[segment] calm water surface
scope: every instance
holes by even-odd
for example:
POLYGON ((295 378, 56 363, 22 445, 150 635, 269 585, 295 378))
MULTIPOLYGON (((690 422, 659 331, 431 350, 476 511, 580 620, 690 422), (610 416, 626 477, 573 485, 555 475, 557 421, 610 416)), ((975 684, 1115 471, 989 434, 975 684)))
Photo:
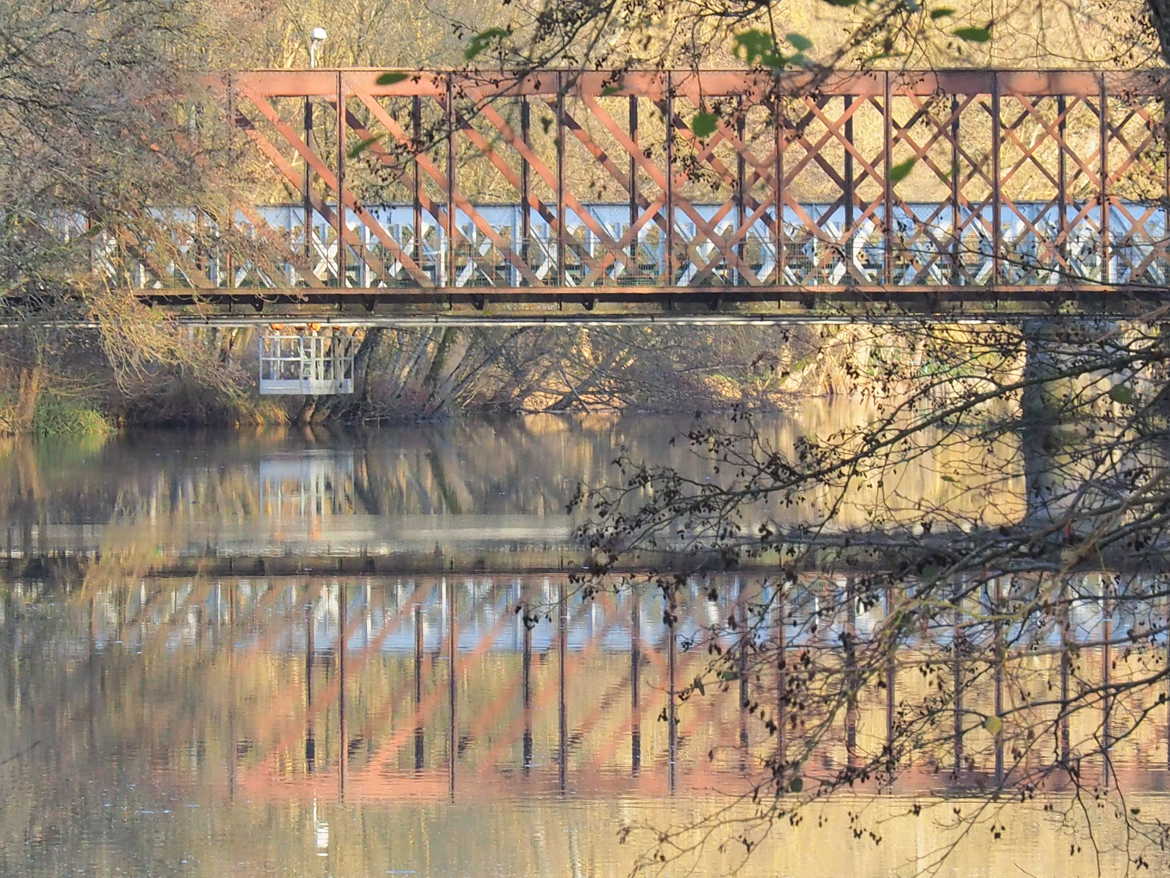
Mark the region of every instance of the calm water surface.
MULTIPOLYGON (((766 588, 755 576, 724 577, 717 603, 705 599, 709 581, 692 580, 673 646, 654 592, 607 595, 588 603, 564 596, 580 558, 569 537, 576 521, 564 507, 578 480, 600 481, 620 447, 702 473, 699 461, 663 440, 688 422, 651 419, 588 422, 538 419, 391 429, 367 436, 318 432, 135 435, 92 447, 16 443, 0 448, 0 596, 0 875, 617 875, 627 873, 642 844, 616 842, 622 825, 680 825, 728 803, 777 744, 743 713, 737 687, 680 706, 677 737, 662 719, 669 689, 692 679, 705 658, 688 638, 766 588), (529 628, 515 612, 522 604, 540 618, 529 628)), ((881 797, 838 798, 758 850, 743 875, 907 875, 949 839, 946 809, 920 819, 898 817, 912 802, 930 802, 946 781, 922 772, 881 797), (852 839, 848 813, 863 807, 882 832, 882 844, 852 839)), ((1094 875, 1098 866, 1088 853, 1069 857, 1070 840, 1035 810, 1015 816, 1004 839, 989 846, 984 829, 960 842, 943 875, 1094 875)), ((1165 812, 1165 722, 1119 750, 1116 763, 1148 814, 1165 812)), ((955 466, 940 458, 905 473, 898 488, 907 501, 953 491, 955 466)), ((779 418, 764 425, 776 442, 841 426, 841 412, 822 407, 795 419, 779 418)), ((862 708, 858 738, 861 748, 880 748, 886 722, 877 696, 862 708)), ((694 860, 695 874, 723 874, 741 863, 735 852, 710 849, 694 860)), ((843 738, 830 736, 818 757, 827 772, 845 760, 843 738)), ((862 490, 843 514, 863 521, 867 498, 862 490)), ((1120 839, 1107 819, 1101 837, 1120 839)))

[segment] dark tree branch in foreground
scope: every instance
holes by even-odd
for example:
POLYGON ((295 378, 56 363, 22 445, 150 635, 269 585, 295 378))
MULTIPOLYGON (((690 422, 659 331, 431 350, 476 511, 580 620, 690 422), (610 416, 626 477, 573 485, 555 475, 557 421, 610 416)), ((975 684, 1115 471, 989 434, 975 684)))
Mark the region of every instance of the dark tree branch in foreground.
MULTIPOLYGON (((905 332, 924 348, 935 377, 917 380, 917 392, 889 399, 854 427, 778 446, 744 413, 731 429, 697 423, 682 440, 706 465, 682 470, 620 458, 616 485, 582 490, 576 501, 592 518, 579 534, 594 553, 597 575, 583 584, 585 594, 611 586, 606 569, 617 560, 669 558, 670 568, 650 579, 662 592, 667 624, 676 624, 687 580, 737 570, 750 581, 743 615, 711 625, 687 647, 709 651, 703 672, 674 693, 683 702, 750 679, 747 709, 776 748, 757 763, 746 799, 748 817, 736 806, 683 828, 649 835, 648 867, 690 857, 699 841, 742 844, 749 851, 812 802, 846 788, 897 789, 904 777, 936 772, 942 785, 982 803, 957 821, 956 833, 1010 821, 1002 810, 1011 800, 1059 809, 1052 793, 1107 801, 1124 819, 1132 867, 1162 854, 1168 827, 1121 807, 1126 778, 1112 763, 1137 738, 1145 742, 1166 719, 1169 492, 1166 344, 1160 324, 1033 321, 1017 327, 959 329, 927 323, 905 332), (861 746, 856 735, 859 704, 896 691, 887 709, 888 730, 880 747, 861 746), (818 756, 845 729, 845 764, 824 764, 818 756), (942 490, 904 488, 916 473, 932 473, 942 490)), ((899 383, 921 370, 891 348, 859 383, 899 383)), ((877 841, 881 830, 861 820, 856 831, 877 841)), ((1081 812, 1069 808, 1063 819, 1080 826, 1081 812)))

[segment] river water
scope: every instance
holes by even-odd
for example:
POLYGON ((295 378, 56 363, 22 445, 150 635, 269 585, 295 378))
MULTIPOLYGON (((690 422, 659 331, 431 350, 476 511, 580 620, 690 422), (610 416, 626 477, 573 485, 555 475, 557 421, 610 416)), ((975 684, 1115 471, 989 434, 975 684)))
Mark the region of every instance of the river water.
MULTIPOLYGON (((628 872, 653 836, 641 828, 676 826, 710 815, 745 792, 778 741, 743 709, 740 683, 676 706, 676 730, 667 722, 669 693, 694 678, 707 653, 687 648, 706 624, 729 616, 770 587, 762 572, 689 580, 672 638, 658 593, 645 588, 581 601, 572 592, 581 557, 570 537, 578 515, 565 509, 577 483, 603 481, 620 449, 702 474, 702 461, 666 439, 689 422, 657 418, 587 421, 543 417, 388 429, 365 435, 306 431, 141 434, 86 444, 14 442, 0 449, 0 875, 620 875, 628 872)), ((742 864, 743 848, 706 846, 663 873, 828 876, 914 874, 945 845, 956 843, 941 875, 1111 875, 1124 866, 1120 825, 1107 815, 1099 823, 1103 860, 1068 836, 1043 809, 1018 810, 993 845, 984 825, 960 839, 947 828, 954 808, 975 807, 939 772, 919 771, 892 789, 833 796, 795 826, 783 825, 742 864), (855 839, 850 816, 861 811, 876 835, 855 839)), ((1165 718, 1117 748, 1114 771, 1146 814, 1168 814, 1165 718)), ((903 496, 944 496, 956 484, 946 461, 925 459, 899 479, 903 496)), ((827 407, 761 426, 779 443, 837 427, 849 414, 827 407)), ((878 748, 886 730, 883 698, 863 702, 850 747, 878 748)), ((826 771, 848 759, 845 731, 827 736, 815 757, 826 771)), ((863 489, 841 510, 843 521, 863 521, 868 499, 863 489)), ((869 607, 848 622, 863 632, 882 612, 869 607)), ((1100 623, 1088 611, 1079 623, 1090 632, 1100 623)), ((1038 657, 1037 679, 1054 672, 1038 657)), ((751 813, 741 803, 727 817, 751 813)))

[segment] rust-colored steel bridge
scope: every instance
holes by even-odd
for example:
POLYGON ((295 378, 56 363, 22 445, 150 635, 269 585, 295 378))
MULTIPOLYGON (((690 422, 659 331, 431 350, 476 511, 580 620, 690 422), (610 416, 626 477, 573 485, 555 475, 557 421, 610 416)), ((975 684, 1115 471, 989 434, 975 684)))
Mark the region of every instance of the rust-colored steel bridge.
POLYGON ((423 317, 600 319, 607 314, 639 317, 696 314, 765 317, 887 308, 984 314, 1041 311, 1057 306, 1128 313, 1170 296, 1168 239, 1170 181, 1163 128, 1166 72, 966 71, 843 73, 825 77, 734 72, 539 72, 521 76, 487 73, 317 69, 237 72, 213 81, 240 148, 256 159, 270 194, 223 217, 188 208, 193 236, 144 254, 122 276, 148 299, 206 316, 346 317, 367 322, 423 317), (227 225, 248 247, 220 245, 205 230, 227 225))

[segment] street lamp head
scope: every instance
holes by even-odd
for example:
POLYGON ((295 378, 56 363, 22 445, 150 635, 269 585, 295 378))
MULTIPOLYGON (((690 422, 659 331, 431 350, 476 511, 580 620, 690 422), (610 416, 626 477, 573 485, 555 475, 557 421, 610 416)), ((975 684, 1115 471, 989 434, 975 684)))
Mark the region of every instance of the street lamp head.
POLYGON ((327 39, 327 31, 322 27, 318 26, 311 29, 309 41, 309 53, 310 67, 314 69, 317 65, 317 53, 319 45, 327 39))

